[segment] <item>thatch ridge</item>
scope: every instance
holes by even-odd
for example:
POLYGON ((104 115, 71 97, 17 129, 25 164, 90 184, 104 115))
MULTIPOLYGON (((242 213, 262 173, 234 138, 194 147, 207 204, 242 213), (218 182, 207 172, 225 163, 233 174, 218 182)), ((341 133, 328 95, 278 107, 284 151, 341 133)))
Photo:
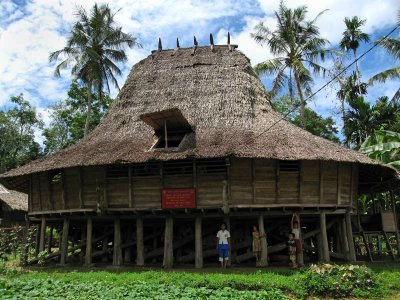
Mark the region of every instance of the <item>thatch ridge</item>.
MULTIPOLYGON (((8 193, 0 193, 0 202, 3 206, 3 210, 7 210, 9 211, 14 210, 27 211, 28 209, 28 195, 14 190, 8 190, 8 193)), ((5 189, 1 186, 0 184, 0 188, 5 189)))
POLYGON ((274 110, 266 95, 265 88, 252 69, 249 59, 241 52, 236 50, 230 51, 227 46, 216 46, 213 51, 208 47, 191 48, 154 52, 134 66, 118 96, 101 122, 88 136, 77 143, 61 151, 30 163, 1 175, 0 177, 14 177, 47 170, 77 166, 99 165, 123 162, 144 162, 150 160, 171 160, 189 157, 221 157, 231 155, 241 157, 259 157, 286 160, 330 160, 383 166, 379 163, 357 152, 340 146, 323 138, 315 136, 285 120, 281 121, 264 134, 257 136, 271 125, 281 119, 282 115, 274 110), (153 129, 140 120, 139 115, 177 107, 195 130, 192 146, 186 145, 182 151, 149 151, 154 142, 153 129))

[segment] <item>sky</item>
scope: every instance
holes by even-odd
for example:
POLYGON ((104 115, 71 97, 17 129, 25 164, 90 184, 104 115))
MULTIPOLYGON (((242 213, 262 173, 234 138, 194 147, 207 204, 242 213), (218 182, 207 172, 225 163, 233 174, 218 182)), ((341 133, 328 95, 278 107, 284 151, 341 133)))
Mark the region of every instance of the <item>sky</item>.
MULTIPOLYGON (((256 24, 262 21, 272 29, 275 25, 274 11, 279 7, 279 0, 140 0, 111 0, 106 2, 114 11, 119 10, 115 18, 125 32, 129 32, 136 36, 143 47, 127 50, 128 62, 120 67, 124 73, 118 78, 119 86, 123 85, 133 65, 150 54, 151 50, 156 50, 159 36, 162 40, 163 48, 174 48, 178 36, 181 47, 189 47, 193 45, 194 34, 200 45, 209 45, 209 34, 213 32, 215 44, 225 44, 228 30, 231 35, 231 43, 237 44, 239 49, 250 58, 252 65, 273 57, 268 49, 255 43, 250 35, 256 24)), ((51 105, 66 98, 69 85, 72 79, 68 70, 62 72, 61 78, 54 77, 55 64, 48 62, 49 53, 60 49, 64 46, 70 30, 76 18, 75 12, 79 6, 89 9, 96 2, 91 0, 80 1, 68 0, 0 0, 0 110, 5 110, 10 107, 10 97, 22 93, 25 97, 40 113, 46 125, 50 122, 51 105)), ((330 49, 337 49, 342 33, 345 28, 343 18, 356 15, 367 20, 363 29, 374 40, 386 34, 395 27, 400 4, 399 0, 326 0, 322 1, 308 0, 285 0, 288 7, 307 6, 309 19, 314 18, 320 11, 327 10, 318 20, 321 36, 330 40, 330 49)), ((360 61, 360 70, 365 81, 376 73, 394 66, 397 62, 382 49, 376 48, 360 61)), ((333 88, 326 88, 311 100, 309 106, 325 117, 332 116, 340 124, 340 119, 337 113, 338 104, 333 88)), ((385 84, 369 88, 367 99, 373 103, 377 97, 385 95, 391 97, 399 86, 399 82, 390 81, 385 84)), ((315 77, 313 90, 318 90, 329 78, 315 77)), ((266 88, 270 88, 271 78, 261 78, 266 88)), ((40 144, 44 141, 38 129, 35 138, 40 144)), ((361 45, 360 53, 368 49, 371 45, 361 45)), ((328 67, 332 66, 332 60, 329 59, 323 64, 328 67)), ((112 88, 111 97, 118 95, 118 90, 112 88)), ((391 36, 400 36, 399 30, 391 36)))

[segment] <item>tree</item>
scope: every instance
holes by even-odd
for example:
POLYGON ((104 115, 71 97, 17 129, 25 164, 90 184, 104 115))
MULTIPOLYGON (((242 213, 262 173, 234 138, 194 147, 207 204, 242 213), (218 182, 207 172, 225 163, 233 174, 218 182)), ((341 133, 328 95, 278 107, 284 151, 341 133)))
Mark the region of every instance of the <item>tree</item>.
POLYGON ((321 73, 325 75, 326 69, 317 63, 319 59, 323 61, 326 53, 332 52, 324 49, 324 47, 329 44, 328 40, 321 38, 319 32, 316 22, 319 17, 323 12, 319 13, 316 18, 310 21, 306 19, 307 7, 303 6, 293 9, 287 8, 282 1, 277 12, 274 13, 277 20, 277 29, 272 31, 261 22, 255 28, 255 32, 251 35, 255 41, 262 45, 267 45, 270 51, 276 57, 258 64, 255 68, 256 72, 267 76, 275 75, 270 95, 272 99, 276 95, 277 91, 287 84, 289 90, 289 94, 293 97, 293 80, 296 86, 298 95, 300 99, 300 115, 301 125, 304 129, 306 125, 305 116, 305 106, 306 108, 305 95, 311 95, 311 87, 313 80, 310 69, 316 74, 321 73))
POLYGON ((383 130, 375 130, 363 143, 360 148, 360 152, 376 160, 382 161, 384 163, 391 165, 400 170, 400 133, 391 131, 383 130))
MULTIPOLYGON (((305 122, 305 129, 314 135, 319 136, 337 143, 341 142, 337 136, 338 131, 335 123, 332 117, 324 118, 311 109, 306 107, 304 112, 305 122)), ((274 101, 273 104, 274 108, 278 111, 285 115, 286 119, 296 125, 300 125, 301 122, 300 115, 299 105, 300 101, 299 99, 292 99, 288 96, 283 96, 274 101)))
POLYGON ((67 58, 57 65, 55 71, 55 76, 60 76, 60 70, 67 68, 72 65, 71 74, 77 79, 83 82, 87 89, 86 121, 85 122, 84 137, 89 133, 92 108, 92 102, 93 88, 101 96, 104 85, 110 93, 109 81, 111 81, 115 87, 119 89, 119 86, 115 76, 121 75, 121 71, 116 63, 127 61, 127 56, 124 50, 127 45, 130 48, 134 46, 140 46, 135 37, 128 33, 124 33, 115 21, 115 13, 112 13, 108 5, 101 5, 95 4, 92 8, 89 15, 85 9, 81 8, 77 11, 78 20, 73 27, 70 35, 64 48, 50 54, 49 59, 51 62, 57 60, 62 55, 67 58))
MULTIPOLYGON (((400 60, 400 38, 381 38, 373 43, 378 44, 381 46, 390 54, 397 60, 400 60)), ((396 66, 396 67, 388 69, 379 73, 375 75, 369 80, 369 84, 372 85, 377 82, 385 83, 387 79, 400 79, 400 66, 396 66)), ((392 99, 394 101, 398 101, 400 98, 400 87, 396 92, 392 99)), ((398 22, 398 26, 400 26, 400 12, 399 10, 398 22)))
POLYGON ((369 35, 361 31, 361 27, 365 24, 366 20, 362 20, 355 16, 351 18, 351 19, 347 17, 343 20, 346 26, 346 30, 343 32, 343 36, 341 40, 339 45, 342 50, 347 51, 352 50, 354 58, 356 79, 359 80, 359 70, 357 60, 357 50, 360 46, 360 42, 369 42, 369 35))
POLYGON ((39 129, 42 128, 43 124, 39 119, 35 109, 25 100, 22 94, 11 97, 11 102, 15 105, 7 111, 0 111, 0 140, 2 141, 0 144, 0 173, 24 164, 41 156, 40 146, 34 139, 35 129, 39 129))
MULTIPOLYGON (((52 119, 50 126, 43 131, 43 135, 45 139, 44 143, 45 147, 44 152, 48 154, 62 149, 70 145, 75 143, 79 140, 84 137, 84 125, 86 122, 86 106, 88 94, 86 87, 81 85, 76 81, 73 81, 68 92, 68 97, 65 101, 58 103, 53 106, 51 115, 52 119)), ((98 125, 100 121, 108 109, 113 100, 106 93, 100 98, 98 94, 94 94, 92 100, 92 112, 89 121, 89 130, 91 130, 98 125)))
POLYGON ((347 142, 349 145, 351 144, 358 149, 368 137, 376 130, 387 130, 399 128, 399 104, 389 101, 387 97, 380 97, 373 106, 368 102, 363 99, 365 98, 359 95, 356 99, 349 101, 349 109, 345 114, 344 127, 343 131, 347 142))

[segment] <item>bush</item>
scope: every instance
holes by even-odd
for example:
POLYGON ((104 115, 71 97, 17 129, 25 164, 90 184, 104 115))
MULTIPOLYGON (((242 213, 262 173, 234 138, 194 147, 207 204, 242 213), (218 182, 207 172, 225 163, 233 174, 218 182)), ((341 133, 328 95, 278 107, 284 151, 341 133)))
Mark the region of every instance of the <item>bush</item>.
POLYGON ((309 294, 320 296, 337 297, 347 297, 351 296, 360 297, 366 297, 377 296, 379 290, 378 285, 373 277, 372 271, 365 266, 351 265, 318 264, 320 265, 312 265, 305 273, 304 285, 309 294))

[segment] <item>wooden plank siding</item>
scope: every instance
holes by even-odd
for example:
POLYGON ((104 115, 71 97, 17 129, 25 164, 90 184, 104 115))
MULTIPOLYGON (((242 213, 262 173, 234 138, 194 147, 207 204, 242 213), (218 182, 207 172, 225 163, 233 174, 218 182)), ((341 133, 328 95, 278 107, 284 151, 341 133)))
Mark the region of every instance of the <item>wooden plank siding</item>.
POLYGON ((62 181, 52 181, 52 177, 58 172, 43 172, 32 175, 32 186, 30 208, 32 212, 72 209, 105 209, 110 208, 161 209, 161 189, 166 188, 196 188, 197 208, 222 208, 223 181, 227 181, 228 206, 251 207, 297 205, 315 205, 350 206, 357 192, 358 178, 358 166, 351 163, 341 163, 330 161, 320 161, 282 162, 270 159, 254 158, 236 158, 209 160, 193 159, 160 163, 115 165, 116 170, 111 166, 97 166, 69 168, 62 171, 62 181))

